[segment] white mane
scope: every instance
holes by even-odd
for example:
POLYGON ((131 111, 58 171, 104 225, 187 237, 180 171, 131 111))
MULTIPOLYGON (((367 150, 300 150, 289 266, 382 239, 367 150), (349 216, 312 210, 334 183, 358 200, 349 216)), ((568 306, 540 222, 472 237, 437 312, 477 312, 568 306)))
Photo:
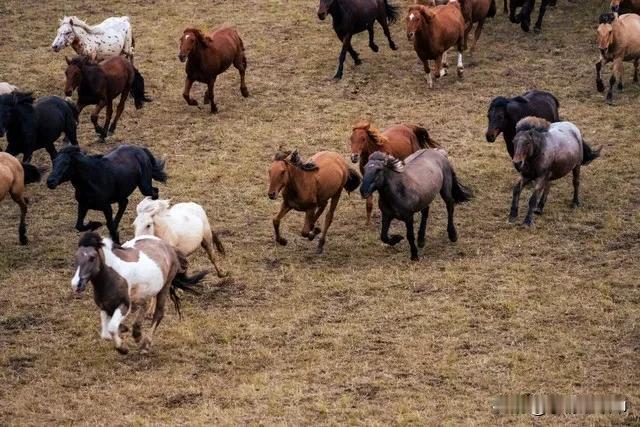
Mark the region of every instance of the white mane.
MULTIPOLYGON (((60 22, 61 25, 67 24, 74 27, 78 27, 84 30, 89 33, 95 33, 95 26, 88 25, 85 21, 75 16, 65 16, 60 22)), ((97 31, 97 33, 102 33, 102 31, 97 31)))
POLYGON ((136 208, 137 214, 147 214, 151 216, 158 214, 167 210, 170 208, 170 200, 160 200, 162 199, 154 200, 149 197, 147 197, 141 201, 136 208))

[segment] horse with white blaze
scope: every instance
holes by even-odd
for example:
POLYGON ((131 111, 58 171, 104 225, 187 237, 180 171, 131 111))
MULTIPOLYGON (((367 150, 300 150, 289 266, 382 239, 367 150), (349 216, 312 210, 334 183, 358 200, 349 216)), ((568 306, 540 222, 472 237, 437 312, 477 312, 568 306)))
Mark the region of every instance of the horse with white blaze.
POLYGON ((128 353, 128 349, 123 343, 120 333, 121 324, 129 314, 135 315, 131 334, 143 353, 147 353, 150 348, 154 332, 164 315, 164 308, 167 297, 171 298, 180 317, 180 299, 175 289, 198 294, 194 288, 204 277, 208 273, 200 272, 191 277, 186 274, 188 263, 185 256, 168 243, 154 236, 145 236, 134 238, 121 246, 116 244, 110 238, 103 238, 95 232, 87 232, 81 238, 75 256, 76 270, 71 282, 72 290, 77 293, 81 293, 85 290, 87 282, 91 281, 94 287, 94 301, 100 309, 101 323, 101 338, 108 340, 113 340, 116 350, 122 354, 128 353), (155 298, 156 302, 150 331, 143 337, 141 327, 145 312, 144 308, 150 300, 155 298))
POLYGON ((113 17, 105 19, 102 23, 92 26, 74 16, 70 17, 65 16, 60 22, 56 37, 50 47, 57 52, 70 45, 79 55, 90 57, 93 61, 100 61, 114 56, 125 55, 133 64, 134 46, 134 40, 129 16, 113 17))

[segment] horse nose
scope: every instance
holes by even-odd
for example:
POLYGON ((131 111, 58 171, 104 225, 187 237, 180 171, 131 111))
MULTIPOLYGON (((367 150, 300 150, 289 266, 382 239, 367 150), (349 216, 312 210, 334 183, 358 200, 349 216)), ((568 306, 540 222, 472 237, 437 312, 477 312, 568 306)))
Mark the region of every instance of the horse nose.
POLYGON ((275 200, 277 196, 277 193, 274 191, 268 193, 268 197, 272 200, 275 200))
POLYGON ((492 143, 495 142, 496 138, 496 136, 495 132, 489 131, 487 131, 485 136, 487 141, 488 142, 492 143))
POLYGON ((408 32, 407 35, 408 40, 412 41, 410 40, 412 40, 414 36, 414 32, 408 32))
POLYGON ((181 54, 178 54, 178 57, 181 62, 184 62, 186 58, 185 55, 181 54))
POLYGON ((72 95, 72 90, 67 90, 69 89, 65 90, 65 96, 67 97, 71 97, 72 95))
POLYGON ((357 163, 359 159, 359 155, 357 154, 353 154, 352 153, 351 158, 352 163, 357 163))
POLYGON ((513 161, 514 168, 519 172, 521 172, 522 168, 524 164, 524 161, 522 160, 518 161, 513 161))
POLYGON ((318 12, 318 17, 320 20, 324 20, 326 17, 326 12, 318 12))

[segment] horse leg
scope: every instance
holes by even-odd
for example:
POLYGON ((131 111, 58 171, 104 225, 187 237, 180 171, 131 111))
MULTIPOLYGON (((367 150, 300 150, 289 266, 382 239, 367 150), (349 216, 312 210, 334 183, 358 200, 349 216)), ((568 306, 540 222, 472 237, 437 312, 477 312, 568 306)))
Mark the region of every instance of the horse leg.
POLYGON ((468 48, 468 43, 469 35, 471 32, 473 28, 473 23, 472 23, 466 27, 464 31, 463 47, 466 51, 468 48))
POLYGON ((301 236, 307 238, 312 241, 315 236, 311 231, 312 229, 315 216, 316 208, 311 208, 306 210, 303 228, 301 232, 301 236))
POLYGON ((315 214, 312 227, 314 228, 312 230, 314 234, 314 237, 321 232, 320 228, 315 226, 315 224, 324 211, 328 203, 327 201, 323 201, 318 207, 315 214))
POLYGON ((189 106, 197 106, 198 102, 194 99, 190 97, 190 92, 194 81, 192 80, 187 76, 185 82, 185 84, 183 92, 183 97, 189 106))
POLYGON ((424 68, 426 75, 425 77, 427 81, 429 89, 433 89, 433 75, 432 77, 431 71, 428 60, 424 60, 423 63, 424 68))
POLYGON ((389 47, 393 50, 397 50, 398 49, 396 45, 393 41, 391 37, 391 34, 389 29, 388 22, 386 15, 385 14, 384 18, 379 18, 378 20, 383 29, 384 34, 386 38, 387 38, 389 43, 389 47))
POLYGON ((104 135, 106 135, 105 130, 102 129, 98 124, 98 117, 100 112, 104 107, 107 104, 102 100, 99 101, 99 102, 94 109, 94 110, 91 114, 91 119, 92 123, 94 126, 95 131, 101 139, 102 140, 104 139, 104 135))
POLYGON ((326 239, 326 235, 330 226, 332 222, 334 213, 340 198, 341 194, 339 191, 337 194, 332 197, 329 209, 325 217, 325 220, 322 232, 321 232, 316 253, 318 254, 322 254, 324 247, 326 239))
POLYGON ((366 200, 366 224, 367 226, 371 225, 371 218, 373 207, 373 196, 369 196, 366 200))
POLYGON ((572 204, 572 208, 576 208, 580 206, 579 192, 580 180, 580 171, 581 165, 579 165, 574 168, 572 172, 573 174, 573 186, 574 190, 572 204))
POLYGON ((412 215, 407 219, 405 221, 406 233, 406 237, 408 242, 410 246, 411 258, 412 261, 419 261, 418 250, 416 246, 414 230, 413 215, 412 215))
POLYGON ((595 63, 596 71, 596 85, 598 92, 604 92, 605 88, 604 84, 602 80, 601 74, 603 66, 607 63, 606 59, 601 55, 599 61, 595 63))
POLYGON ((516 183, 513 188, 512 204, 509 217, 509 221, 513 223, 517 220, 518 213, 519 201, 522 189, 525 184, 525 178, 520 178, 516 183))
POLYGON ((75 225, 76 230, 81 232, 86 231, 93 231, 102 226, 102 223, 95 221, 90 221, 85 226, 84 222, 86 215, 88 211, 88 207, 80 202, 78 205, 76 227, 75 225))
POLYGON ((504 14, 508 14, 509 13, 508 4, 508 0, 504 0, 503 11, 504 14))
POLYGON ((533 192, 529 200, 528 207, 528 211, 523 224, 528 227, 533 227, 533 215, 534 209, 538 206, 542 193, 548 182, 546 177, 540 177, 537 181, 533 192))
POLYGON ((105 218, 107 227, 109 231, 111 239, 117 244, 120 244, 117 228, 113 219, 113 212, 110 204, 107 204, 103 209, 103 213, 105 218))
POLYGON ((216 79, 216 76, 213 76, 209 82, 207 84, 208 88, 207 89, 207 96, 209 100, 210 104, 210 111, 213 115, 214 114, 218 112, 218 109, 215 103, 214 96, 214 87, 216 79))
POLYGON ((129 92, 128 88, 121 93, 119 102, 117 107, 115 116, 113 122, 109 128, 108 135, 113 135, 115 132, 117 124, 123 112, 125 107, 125 103, 128 98, 129 92))
POLYGON ((482 31, 484 23, 484 18, 477 23, 474 36, 470 49, 473 53, 475 50, 477 43, 482 31))
POLYGON ((121 323, 128 314, 129 308, 125 303, 119 305, 114 312, 108 324, 107 328, 112 340, 114 341, 114 344, 117 351, 122 354, 128 354, 128 347, 124 346, 121 338, 119 335, 121 323))
POLYGON ((125 212, 126 208, 128 204, 128 199, 124 199, 123 201, 119 201, 118 204, 118 210, 115 217, 114 222, 115 229, 117 230, 119 226, 119 224, 125 212))
POLYGON ((547 183, 547 184, 543 190, 542 196, 541 197, 537 206, 534 210, 534 214, 541 215, 543 214, 544 207, 546 203, 547 199, 550 189, 550 183, 547 183))
POLYGON ((113 113, 113 100, 108 100, 106 106, 106 110, 105 123, 103 127, 103 138, 106 138, 108 134, 109 124, 110 124, 113 113))
POLYGON ((524 32, 529 32, 530 28, 530 17, 533 10, 535 6, 535 0, 527 0, 520 13, 521 18, 520 19, 520 23, 521 27, 524 32))
POLYGON ((21 245, 27 245, 28 241, 26 233, 26 222, 27 206, 27 202, 23 195, 24 194, 11 193, 12 199, 19 205, 21 213, 20 217, 19 230, 19 240, 21 245))
POLYGON ((634 61, 634 71, 633 82, 637 83, 639 81, 638 74, 640 63, 640 59, 636 58, 634 61))
POLYGON ((443 59, 443 55, 440 55, 436 57, 434 64, 434 74, 436 79, 443 77, 447 75, 447 69, 442 67, 443 59))
POLYGON ((457 74, 459 79, 463 78, 464 71, 463 56, 463 50, 462 41, 459 41, 457 47, 458 52, 457 53, 457 74))
POLYGON ((110 334, 108 329, 108 325, 112 317, 108 315, 106 311, 102 310, 100 311, 101 323, 101 338, 105 340, 110 340, 112 339, 111 334, 110 334))
POLYGON ((246 98, 250 96, 246 84, 245 80, 245 76, 247 65, 247 60, 243 50, 237 55, 233 65, 238 69, 240 76, 240 89, 242 96, 246 98))
POLYGON ((146 310, 145 309, 146 304, 142 304, 132 303, 130 315, 133 316, 134 320, 132 327, 132 336, 136 344, 139 344, 142 337, 142 323, 145 317, 146 310))
POLYGON ((379 47, 375 44, 374 37, 374 25, 372 22, 371 25, 367 28, 369 36, 369 46, 373 52, 377 52, 379 51, 379 47))
POLYGON ((542 24, 544 16, 546 12, 546 9, 547 5, 551 2, 548 0, 542 0, 538 16, 536 23, 534 27, 534 32, 539 34, 542 30, 542 24))
POLYGON ((619 57, 614 60, 613 67, 613 71, 609 81, 610 86, 608 92, 606 96, 606 102, 610 104, 614 103, 613 102, 613 98, 614 86, 616 83, 616 81, 622 81, 619 79, 622 74, 623 64, 623 58, 619 57))
POLYGON ((220 278, 228 276, 228 273, 223 272, 217 265, 216 263, 213 246, 212 241, 212 237, 208 236, 202 240, 201 245, 205 251, 209 259, 213 265, 217 275, 220 278))
MULTIPOLYGON (((344 62, 346 58, 346 54, 349 49, 351 39, 352 35, 348 34, 344 36, 342 48, 339 57, 339 64, 335 74, 333 78, 337 80, 342 79, 343 75, 344 62)), ((354 57, 354 61, 356 60, 354 57)))
POLYGON ((426 207, 426 208, 421 211, 421 220, 418 232, 418 247, 423 248, 425 245, 425 238, 426 228, 429 212, 429 206, 426 207))
MULTIPOLYGON (((164 309, 167 296, 166 291, 162 290, 159 294, 156 295, 156 306, 152 321, 152 323, 148 333, 142 340, 140 345, 141 353, 146 354, 149 352, 151 346, 154 333, 164 316, 164 309)), ((168 290, 172 283, 168 283, 165 285, 165 289, 168 290)))
POLYGON ((280 222, 282 218, 286 215, 291 208, 283 201, 281 205, 280 210, 273 218, 273 224, 275 235, 275 239, 278 244, 283 245, 287 245, 287 240, 282 237, 280 233, 280 222))
POLYGON ((383 210, 382 214, 381 241, 391 246, 393 246, 400 242, 404 238, 400 235, 393 235, 389 236, 388 233, 392 219, 392 217, 384 213, 383 210))

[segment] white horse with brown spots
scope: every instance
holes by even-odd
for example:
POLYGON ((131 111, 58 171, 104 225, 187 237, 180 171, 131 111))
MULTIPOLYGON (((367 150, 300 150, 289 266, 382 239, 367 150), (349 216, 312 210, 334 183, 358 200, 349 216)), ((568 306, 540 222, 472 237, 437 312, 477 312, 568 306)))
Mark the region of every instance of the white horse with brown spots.
POLYGON ((75 16, 70 17, 65 16, 60 22, 56 37, 50 47, 57 52, 70 45, 79 55, 89 56, 93 61, 100 61, 114 56, 125 55, 133 63, 133 53, 134 41, 129 16, 107 18, 98 25, 91 26, 75 16))
POLYGON ((164 315, 164 308, 167 297, 171 298, 180 316, 180 300, 175 289, 196 293, 194 287, 207 273, 202 271, 191 277, 186 275, 187 261, 185 256, 168 243, 154 236, 144 236, 135 238, 120 246, 94 232, 87 232, 81 237, 75 257, 76 270, 71 282, 72 289, 79 294, 85 290, 87 282, 91 281, 94 287, 94 300, 100 309, 102 338, 114 341, 115 347, 122 355, 129 352, 120 336, 121 324, 130 313, 134 315, 132 335, 136 343, 140 344, 141 351, 146 354, 150 348, 154 332, 164 315), (143 338, 141 327, 145 312, 144 308, 153 297, 157 300, 150 330, 143 338))

